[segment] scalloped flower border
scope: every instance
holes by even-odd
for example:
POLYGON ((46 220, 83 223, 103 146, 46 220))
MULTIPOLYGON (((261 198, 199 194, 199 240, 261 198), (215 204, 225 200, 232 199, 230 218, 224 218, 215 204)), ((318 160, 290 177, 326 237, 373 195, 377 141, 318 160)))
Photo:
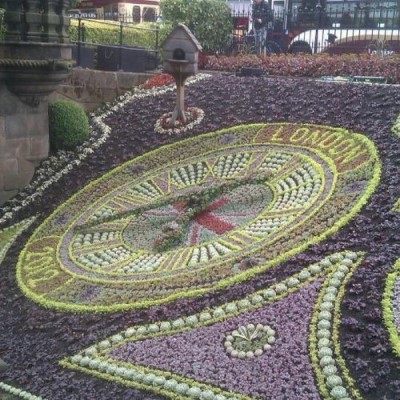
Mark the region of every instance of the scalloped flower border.
POLYGON ((391 129, 391 131, 393 134, 399 138, 400 138, 400 114, 399 114, 394 124, 391 129))
POLYGON ((205 113, 202 109, 195 107, 190 107, 186 109, 186 112, 192 113, 196 112, 198 117, 186 125, 180 127, 165 129, 162 126, 162 121, 166 118, 171 116, 173 112, 169 112, 162 115, 156 122, 154 129, 156 133, 169 135, 176 134, 180 134, 186 132, 190 130, 195 126, 201 123, 204 118, 205 113))
POLYGON ((0 230, 0 266, 3 261, 5 257, 7 252, 21 233, 27 229, 36 219, 35 216, 24 220, 16 224, 0 230), (9 237, 10 231, 12 236, 9 237))
POLYGON ((330 272, 324 282, 317 301, 310 326, 310 350, 312 362, 317 379, 319 389, 324 398, 329 399, 351 399, 362 400, 362 396, 356 387, 355 383, 348 370, 341 351, 340 338, 341 304, 344 297, 347 284, 354 272, 363 260, 358 257, 363 253, 348 253, 336 270, 330 272))
POLYGON ((32 394, 28 392, 10 385, 3 382, 0 382, 0 389, 7 393, 11 394, 11 395, 19 397, 26 400, 47 400, 41 396, 37 396, 32 394))
POLYGON ((388 332, 390 341, 392 345, 392 350, 396 356, 400 357, 400 336, 394 322, 394 310, 393 306, 394 292, 396 282, 400 279, 400 258, 394 263, 393 271, 389 273, 386 281, 384 293, 382 301, 383 315, 384 323, 388 332))

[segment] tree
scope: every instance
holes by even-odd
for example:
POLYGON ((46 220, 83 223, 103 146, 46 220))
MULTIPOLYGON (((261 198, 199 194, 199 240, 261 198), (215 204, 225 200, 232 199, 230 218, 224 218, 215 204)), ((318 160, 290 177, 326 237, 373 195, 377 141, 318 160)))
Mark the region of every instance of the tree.
POLYGON ((214 52, 222 48, 228 43, 229 37, 232 31, 232 20, 229 6, 225 0, 160 0, 160 6, 161 12, 164 22, 174 27, 179 23, 183 23, 190 29, 201 44, 205 51, 214 52))

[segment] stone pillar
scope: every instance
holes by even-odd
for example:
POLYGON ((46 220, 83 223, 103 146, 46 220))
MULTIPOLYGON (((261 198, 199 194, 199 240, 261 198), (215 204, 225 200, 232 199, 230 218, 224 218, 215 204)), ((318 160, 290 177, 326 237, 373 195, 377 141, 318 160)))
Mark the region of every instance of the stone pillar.
POLYGON ((60 40, 60 43, 68 43, 70 42, 69 35, 69 31, 70 19, 71 18, 67 17, 66 12, 69 6, 69 0, 62 0, 61 2, 60 19, 60 23, 58 31, 59 36, 60 40))
POLYGON ((42 101, 37 105, 29 105, 25 103, 18 97, 9 91, 4 84, 0 84, 0 97, 2 100, 0 103, 0 205, 18 193, 19 189, 28 184, 31 180, 35 169, 40 161, 48 156, 49 147, 48 134, 48 126, 47 101, 42 101))
POLYGON ((48 97, 70 74, 72 59, 71 49, 67 34, 69 21, 63 12, 69 0, 1 0, 6 5, 5 22, 7 27, 6 40, 0 44, 0 205, 13 196, 22 188, 29 183, 39 162, 48 156, 49 146, 48 111, 48 97))
POLYGON ((46 0, 45 3, 45 15, 44 13, 45 21, 45 26, 43 38, 43 41, 48 42, 59 42, 60 40, 57 30, 59 27, 61 22, 60 17, 60 8, 57 0, 46 0))
POLYGON ((7 28, 6 37, 6 41, 18 41, 22 40, 23 32, 24 31, 22 17, 23 13, 22 2, 21 0, 5 0, 6 11, 5 13, 4 20, 7 28))
POLYGON ((25 34, 23 37, 23 41, 36 42, 41 42, 44 28, 43 13, 44 12, 43 1, 41 0, 31 0, 29 2, 25 0, 23 4, 24 8, 24 21, 26 25, 25 28, 25 34))
POLYGON ((69 19, 66 15, 65 12, 69 5, 69 0, 45 0, 43 4, 44 4, 44 24, 43 41, 48 42, 69 43, 68 29, 69 23, 69 19))

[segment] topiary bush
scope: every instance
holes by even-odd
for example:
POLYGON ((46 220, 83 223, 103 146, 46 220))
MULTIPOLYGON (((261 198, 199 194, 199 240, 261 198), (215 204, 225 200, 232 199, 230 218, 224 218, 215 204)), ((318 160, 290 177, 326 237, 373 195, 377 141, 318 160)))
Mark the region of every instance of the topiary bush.
POLYGON ((49 108, 48 112, 49 116, 49 125, 50 145, 55 150, 72 150, 85 141, 89 136, 89 123, 87 115, 81 106, 77 103, 66 100, 57 100, 49 104, 49 108))

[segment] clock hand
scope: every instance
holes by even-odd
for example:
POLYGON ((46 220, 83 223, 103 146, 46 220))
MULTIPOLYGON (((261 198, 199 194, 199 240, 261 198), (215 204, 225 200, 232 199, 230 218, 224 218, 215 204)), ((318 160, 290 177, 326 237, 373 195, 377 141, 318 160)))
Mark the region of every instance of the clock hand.
POLYGON ((103 223, 110 222, 142 214, 149 210, 163 207, 173 203, 183 203, 184 207, 185 215, 188 214, 186 219, 190 220, 200 213, 214 200, 218 197, 235 189, 243 185, 250 184, 258 184, 263 183, 267 180, 266 176, 247 175, 247 176, 230 180, 232 181, 222 182, 220 185, 209 187, 197 192, 196 191, 176 196, 170 196, 166 197, 161 200, 152 202, 143 206, 101 218, 101 217, 95 221, 90 221, 75 227, 75 233, 83 233, 93 227, 103 223))

